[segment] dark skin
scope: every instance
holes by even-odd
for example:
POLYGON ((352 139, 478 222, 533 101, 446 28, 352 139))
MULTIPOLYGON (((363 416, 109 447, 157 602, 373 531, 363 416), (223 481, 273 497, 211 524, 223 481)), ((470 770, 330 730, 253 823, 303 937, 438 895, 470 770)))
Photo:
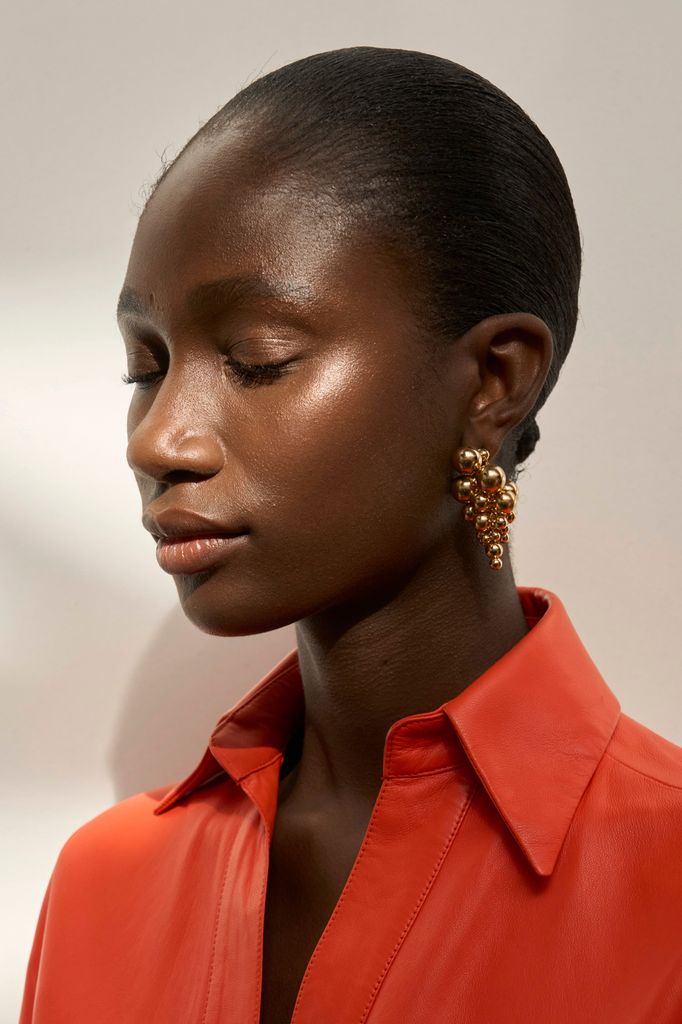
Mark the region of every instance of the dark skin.
POLYGON ((281 782, 271 851, 265 916, 261 1024, 286 1024, 290 1019, 305 967, 341 893, 365 833, 381 783, 385 736, 400 717, 433 710, 459 693, 527 633, 507 550, 502 571, 494 572, 450 490, 453 457, 460 446, 486 447, 494 463, 512 429, 533 406, 552 360, 552 332, 536 315, 518 312, 487 318, 450 346, 428 341, 408 306, 409 269, 390 260, 377 239, 303 179, 282 178, 261 163, 236 129, 219 140, 190 147, 160 184, 138 225, 124 284, 137 295, 135 311, 120 315, 130 374, 156 373, 152 387, 135 389, 129 409, 127 458, 140 490, 142 509, 187 508, 249 530, 248 538, 224 563, 205 572, 173 576, 184 612, 204 632, 228 637, 260 633, 295 623, 305 701, 301 759, 281 782), (188 303, 188 291, 200 284, 234 275, 257 274, 288 288, 288 298, 188 303), (225 363, 226 357, 250 364, 293 360, 273 382, 247 387, 225 363))

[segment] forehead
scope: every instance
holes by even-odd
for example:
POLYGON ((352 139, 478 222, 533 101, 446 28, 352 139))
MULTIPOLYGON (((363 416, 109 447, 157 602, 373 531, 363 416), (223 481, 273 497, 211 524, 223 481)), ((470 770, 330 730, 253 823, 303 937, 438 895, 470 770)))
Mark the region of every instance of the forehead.
POLYGON ((253 143, 235 130, 215 141, 193 145, 181 155, 157 189, 138 224, 125 279, 124 292, 154 298, 154 304, 161 309, 175 308, 197 287, 229 276, 258 278, 304 294, 334 296, 336 303, 352 298, 354 302, 398 303, 402 290, 396 262, 373 235, 359 224, 349 208, 337 202, 328 188, 302 175, 284 174, 268 164, 253 143))

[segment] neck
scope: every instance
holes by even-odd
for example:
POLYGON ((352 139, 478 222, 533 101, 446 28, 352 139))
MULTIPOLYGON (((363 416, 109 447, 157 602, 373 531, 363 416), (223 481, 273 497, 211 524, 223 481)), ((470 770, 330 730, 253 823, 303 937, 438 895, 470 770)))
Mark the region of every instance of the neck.
POLYGON ((301 759, 281 782, 280 800, 301 809, 328 808, 348 809, 372 806, 381 783, 386 732, 397 719, 414 714, 431 711, 462 691, 529 631, 514 582, 507 549, 505 568, 492 572, 481 549, 461 554, 453 544, 447 551, 437 550, 408 576, 362 599, 299 621, 295 627, 305 704, 301 759))

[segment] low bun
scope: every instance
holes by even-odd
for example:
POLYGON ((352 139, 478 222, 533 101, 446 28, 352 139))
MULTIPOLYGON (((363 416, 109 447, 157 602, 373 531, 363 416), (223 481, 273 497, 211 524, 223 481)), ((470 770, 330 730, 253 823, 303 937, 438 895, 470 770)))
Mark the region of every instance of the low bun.
POLYGON ((516 445, 515 460, 517 467, 527 459, 533 452, 540 437, 540 430, 534 417, 527 424, 519 436, 516 445))

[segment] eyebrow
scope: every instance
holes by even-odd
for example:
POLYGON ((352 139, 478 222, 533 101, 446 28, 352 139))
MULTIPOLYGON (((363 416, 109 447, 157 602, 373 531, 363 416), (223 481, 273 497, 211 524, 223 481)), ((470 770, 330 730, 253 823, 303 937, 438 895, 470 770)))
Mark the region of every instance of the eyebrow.
MULTIPOLYGON (((318 297, 310 286, 283 281, 276 281, 260 275, 233 275, 197 285, 189 293, 186 298, 186 305, 189 312, 197 318, 216 312, 228 306, 236 306, 249 299, 274 299, 284 304, 307 305, 317 301, 318 297)), ((132 288, 124 286, 118 299, 116 315, 119 320, 127 315, 145 316, 153 319, 153 308, 147 300, 132 288)))

